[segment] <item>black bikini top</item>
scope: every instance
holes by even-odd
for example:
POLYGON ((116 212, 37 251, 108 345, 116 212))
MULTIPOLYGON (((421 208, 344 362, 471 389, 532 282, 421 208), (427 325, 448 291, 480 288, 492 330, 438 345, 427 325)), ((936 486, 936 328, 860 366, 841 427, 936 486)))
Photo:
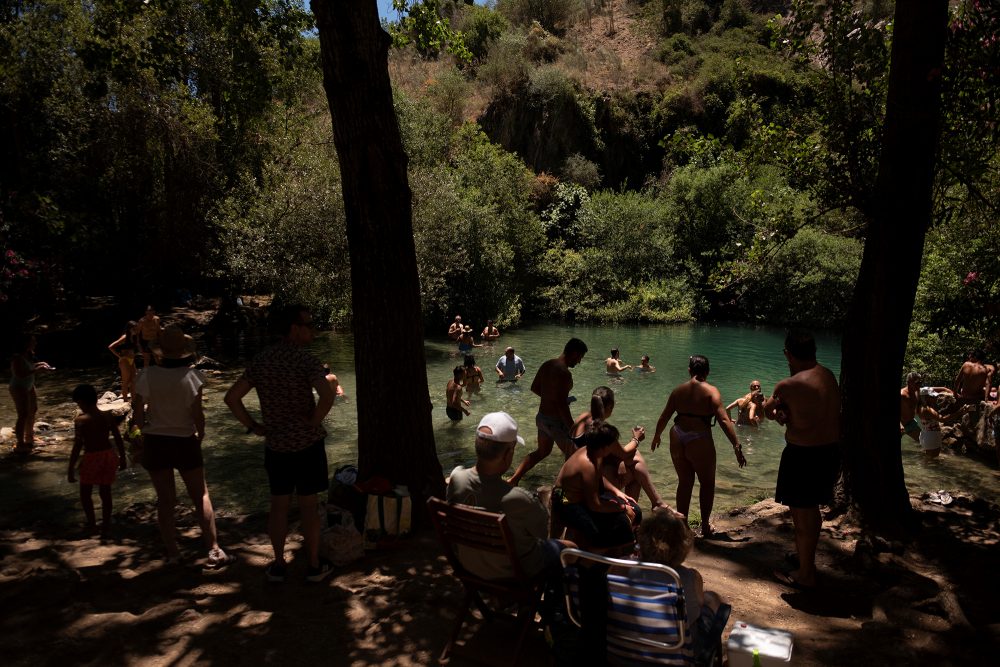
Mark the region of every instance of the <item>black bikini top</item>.
POLYGON ((703 415, 691 413, 687 413, 677 412, 674 422, 676 424, 678 418, 683 417, 701 419, 706 426, 711 427, 715 425, 715 415, 703 415))

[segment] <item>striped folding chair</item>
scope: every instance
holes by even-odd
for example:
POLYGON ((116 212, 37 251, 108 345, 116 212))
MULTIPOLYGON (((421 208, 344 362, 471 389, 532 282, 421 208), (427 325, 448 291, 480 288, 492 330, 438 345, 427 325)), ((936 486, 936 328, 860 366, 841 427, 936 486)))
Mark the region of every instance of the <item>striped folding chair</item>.
POLYGON ((605 651, 609 665, 648 664, 681 665, 689 667, 694 665, 694 652, 686 614, 685 600, 679 576, 675 570, 662 564, 630 561, 606 557, 574 549, 565 549, 561 555, 566 585, 567 616, 581 630, 590 651, 605 651))

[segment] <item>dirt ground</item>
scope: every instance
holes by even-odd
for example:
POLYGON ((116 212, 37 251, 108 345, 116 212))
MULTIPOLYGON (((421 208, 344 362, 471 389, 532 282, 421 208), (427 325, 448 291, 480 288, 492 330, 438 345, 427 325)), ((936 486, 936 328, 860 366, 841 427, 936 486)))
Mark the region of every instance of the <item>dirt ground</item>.
MULTIPOLYGON (((221 541, 240 561, 225 572, 206 574, 199 569, 200 542, 190 513, 179 512, 188 563, 168 566, 161 561, 152 506, 135 504, 120 513, 113 538, 105 541, 56 534, 43 523, 0 531, 0 630, 4 639, 4 665, 171 665, 248 664, 421 665, 435 662, 453 624, 462 595, 431 532, 421 531, 392 550, 372 552, 319 585, 303 582, 303 562, 293 562, 286 584, 266 584, 262 571, 270 555, 263 516, 219 516, 221 541)), ((970 498, 958 497, 947 508, 912 499, 921 528, 916 541, 857 548, 858 531, 843 517, 824 522, 819 558, 823 578, 817 592, 795 592, 778 583, 771 574, 792 544, 790 519, 781 507, 767 501, 716 519, 719 538, 698 541, 688 563, 702 571, 707 587, 718 592, 734 606, 727 637, 735 620, 790 630, 795 636, 794 665, 993 664, 1000 639, 1000 612, 996 607, 1000 507, 970 498)), ((512 634, 507 623, 472 624, 452 665, 476 664, 468 654, 502 661, 509 653, 512 634)), ((531 637, 521 664, 551 664, 543 637, 539 631, 531 637)))

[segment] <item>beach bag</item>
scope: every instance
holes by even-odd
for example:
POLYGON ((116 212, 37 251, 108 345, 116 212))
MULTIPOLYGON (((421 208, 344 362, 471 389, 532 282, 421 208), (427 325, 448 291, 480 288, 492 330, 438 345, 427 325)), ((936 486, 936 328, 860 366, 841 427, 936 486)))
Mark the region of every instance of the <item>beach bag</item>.
MULTIPOLYGON (((338 467, 331 479, 327 500, 328 504, 348 511, 354 517, 353 526, 358 530, 363 529, 367 498, 366 493, 358 489, 356 483, 359 470, 352 464, 338 467)), ((335 525, 331 515, 329 525, 335 525)))
POLYGON ((377 495, 373 494, 368 496, 364 535, 364 549, 369 549, 390 546, 400 538, 409 536, 411 526, 411 500, 405 487, 397 487, 392 491, 386 494, 377 495))
POLYGON ((326 558, 336 567, 341 567, 360 559, 364 556, 364 549, 362 536, 353 525, 353 518, 351 525, 338 524, 326 528, 322 531, 320 541, 320 554, 326 558))

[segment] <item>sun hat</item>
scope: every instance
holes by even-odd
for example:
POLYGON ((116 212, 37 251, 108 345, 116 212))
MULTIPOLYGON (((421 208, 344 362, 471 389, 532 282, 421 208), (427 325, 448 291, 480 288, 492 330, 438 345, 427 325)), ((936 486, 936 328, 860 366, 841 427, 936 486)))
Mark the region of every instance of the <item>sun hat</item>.
POLYGON ((185 334, 179 326, 175 325, 167 325, 160 334, 159 339, 159 345, 162 357, 168 359, 183 359, 192 356, 195 351, 194 341, 192 337, 185 334))
POLYGON ((516 442, 521 445, 525 444, 524 439, 518 435, 518 426, 516 421, 508 414, 504 412, 493 412, 485 415, 480 422, 477 428, 477 436, 489 441, 502 442, 516 442), (481 431, 482 427, 488 427, 492 433, 485 433, 481 431))

